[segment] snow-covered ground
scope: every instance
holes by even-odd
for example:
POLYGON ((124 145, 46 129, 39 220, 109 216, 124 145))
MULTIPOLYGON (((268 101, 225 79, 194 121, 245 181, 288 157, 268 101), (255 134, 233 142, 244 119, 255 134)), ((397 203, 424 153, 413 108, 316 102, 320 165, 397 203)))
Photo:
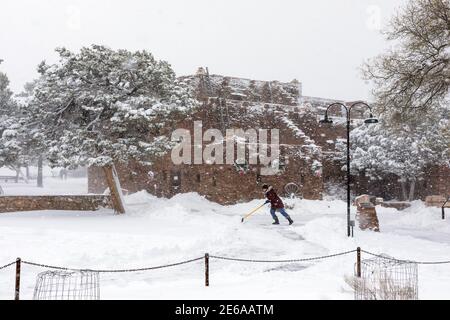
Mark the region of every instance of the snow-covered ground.
POLYGON ((20 181, 17 183, 9 180, 6 184, 4 181, 0 181, 0 187, 2 188, 5 195, 59 195, 63 194, 67 195, 84 194, 88 193, 87 182, 87 178, 70 178, 67 180, 63 180, 58 177, 44 177, 43 188, 36 187, 36 180, 31 180, 27 183, 20 181))
MULTIPOLYGON (((196 194, 183 194, 170 199, 158 199, 143 191, 126 197, 128 214, 119 216, 106 209, 96 212, 54 212, 46 211, 0 214, 0 265, 13 261, 17 256, 29 261, 76 268, 118 269, 160 265, 198 257, 207 253, 229 257, 282 260, 317 256, 355 249, 358 245, 368 251, 387 254, 397 258, 432 261, 450 260, 450 222, 440 220, 440 208, 426 208, 422 202, 415 202, 412 207, 404 211, 377 207, 382 233, 355 230, 355 238, 346 238, 346 204, 342 201, 322 201, 296 200, 291 203, 295 207, 288 211, 296 222, 292 227, 282 218, 282 226, 272 226, 268 209, 263 209, 245 223, 241 224, 241 216, 262 203, 261 199, 243 204, 223 206, 210 202, 196 194)), ((204 287, 204 266, 202 261, 166 269, 133 273, 101 274, 101 298, 106 299, 353 299, 352 289, 344 282, 344 276, 353 274, 356 255, 352 254, 315 262, 286 264, 236 262, 210 259, 210 287, 204 287)), ((450 299, 450 265, 419 265, 419 299, 450 299)), ((86 179, 53 180, 46 179, 46 188, 37 191, 30 187, 3 186, 7 193, 52 194, 86 192, 86 179)), ((37 274, 44 269, 27 265, 22 265, 22 299, 31 298, 37 274)), ((14 266, 0 271, 0 299, 12 299, 14 294, 14 266)))

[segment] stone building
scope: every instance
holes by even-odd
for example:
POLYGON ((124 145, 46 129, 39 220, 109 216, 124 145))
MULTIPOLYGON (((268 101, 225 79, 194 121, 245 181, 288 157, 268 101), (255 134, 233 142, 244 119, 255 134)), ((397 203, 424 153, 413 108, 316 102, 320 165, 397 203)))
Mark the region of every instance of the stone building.
MULTIPOLYGON (((334 159, 336 140, 345 138, 345 110, 334 109, 329 111, 335 122, 332 126, 323 125, 318 122, 329 104, 342 101, 303 96, 301 83, 296 80, 286 83, 275 81, 261 81, 216 75, 210 75, 207 69, 199 68, 197 74, 178 78, 191 86, 202 106, 188 118, 180 120, 176 128, 167 128, 168 132, 178 129, 188 129, 194 142, 194 123, 202 121, 202 134, 209 129, 218 129, 225 138, 219 143, 229 150, 229 145, 233 145, 234 163, 229 163, 173 164, 170 152, 155 161, 152 166, 143 166, 135 163, 117 164, 116 168, 123 188, 130 192, 145 190, 157 196, 170 197, 178 193, 197 192, 210 200, 223 204, 230 204, 262 197, 260 184, 267 183, 271 184, 284 196, 299 196, 309 199, 321 199, 329 185, 339 185, 345 181, 345 172, 341 170, 342 164, 334 159), (260 164, 249 163, 253 145, 260 147, 264 144, 241 140, 234 136, 229 137, 225 134, 229 129, 255 130, 258 134, 260 129, 279 129, 280 157, 276 166, 280 169, 275 175, 263 175, 265 165, 260 164), (246 144, 245 159, 237 157, 238 144, 246 144)), ((398 197, 400 194, 396 177, 387 177, 385 181, 372 181, 362 176, 352 177, 352 188, 356 194, 368 193, 380 196, 398 197)), ((438 192, 450 192, 450 187, 446 185, 445 175, 449 176, 449 171, 442 173, 442 168, 430 168, 430 177, 417 187, 418 194, 422 197, 430 194, 431 190, 438 192)), ((89 171, 89 193, 101 193, 107 188, 103 173, 99 168, 91 167, 89 171)), ((366 116, 364 109, 355 109, 351 115, 357 123, 366 116)), ((212 142, 201 141, 202 150, 212 142)), ((192 143, 191 155, 196 152, 192 143)), ((265 146, 269 148, 271 144, 267 142, 265 146)))

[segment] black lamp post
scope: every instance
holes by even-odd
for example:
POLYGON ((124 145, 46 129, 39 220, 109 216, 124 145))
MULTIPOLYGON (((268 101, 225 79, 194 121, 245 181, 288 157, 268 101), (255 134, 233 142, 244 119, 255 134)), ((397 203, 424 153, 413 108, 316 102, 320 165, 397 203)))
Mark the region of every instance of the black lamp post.
POLYGON ((445 220, 445 208, 447 204, 450 200, 450 196, 448 196, 447 199, 442 206, 442 219, 445 220))
POLYGON ((367 107, 370 112, 370 117, 364 121, 367 124, 373 124, 378 123, 378 119, 374 118, 373 116, 371 107, 367 104, 363 102, 356 102, 352 104, 348 107, 345 104, 337 102, 332 104, 328 106, 326 110, 324 119, 319 121, 321 122, 319 123, 330 124, 334 122, 328 118, 328 111, 331 107, 335 106, 339 106, 344 107, 346 111, 347 129, 347 159, 346 163, 347 169, 347 225, 347 233, 349 238, 351 235, 350 226, 351 222, 350 215, 350 123, 351 119, 350 116, 350 112, 353 107, 357 105, 361 105, 367 107))

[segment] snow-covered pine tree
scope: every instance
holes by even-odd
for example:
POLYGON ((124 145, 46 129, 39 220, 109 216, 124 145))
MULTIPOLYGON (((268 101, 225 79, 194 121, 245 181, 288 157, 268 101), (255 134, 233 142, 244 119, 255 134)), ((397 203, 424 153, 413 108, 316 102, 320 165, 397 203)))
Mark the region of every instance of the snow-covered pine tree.
POLYGON ((9 88, 9 80, 6 74, 0 72, 0 167, 5 166, 9 167, 17 172, 17 178, 19 174, 21 166, 25 160, 22 156, 22 150, 23 146, 21 136, 22 138, 22 123, 18 109, 13 97, 13 93, 9 88))
MULTIPOLYGON (((449 153, 450 147, 448 138, 449 120, 444 118, 434 123, 427 122, 413 126, 405 123, 400 130, 394 129, 381 120, 379 124, 367 126, 363 125, 353 129, 350 136, 351 146, 351 171, 362 172, 372 179, 382 179, 384 174, 394 174, 399 177, 402 188, 404 200, 413 201, 416 181, 422 177, 427 166, 432 165, 449 165, 449 153)), ((337 145, 341 155, 345 155, 345 144, 341 143, 337 145)))
MULTIPOLYGON (((9 88, 9 80, 6 74, 1 72, 0 73, 0 107, 2 111, 3 111, 7 110, 5 108, 11 104, 11 99, 13 94, 11 90, 9 88)), ((3 61, 4 60, 0 59, 0 66, 3 61)), ((1 115, 4 116, 3 112, 1 115)))
POLYGON ((166 151, 168 139, 164 134, 166 128, 176 121, 175 117, 185 115, 195 105, 195 101, 190 95, 186 87, 176 81, 175 75, 168 63, 164 61, 158 61, 147 51, 132 52, 125 50, 113 50, 102 46, 94 45, 83 49, 78 53, 73 53, 64 48, 56 49, 60 56, 59 63, 52 65, 41 64, 38 69, 42 77, 36 88, 35 97, 39 103, 35 105, 37 119, 45 125, 44 134, 51 148, 49 158, 52 164, 71 168, 86 164, 91 165, 110 165, 118 161, 138 160, 145 164, 151 162, 151 157, 166 151))
POLYGON ((41 122, 33 120, 37 117, 35 113, 41 110, 32 104, 37 102, 34 98, 35 89, 39 80, 35 80, 25 84, 23 91, 15 96, 15 100, 19 109, 21 119, 24 124, 21 131, 22 149, 22 157, 24 158, 27 165, 32 164, 37 164, 38 171, 37 178, 37 187, 43 187, 43 167, 46 150, 46 145, 42 131, 44 130, 41 122))
POLYGON ((114 163, 135 160, 145 164, 151 163, 152 158, 168 151, 171 125, 191 111, 196 106, 196 102, 184 84, 177 81, 174 71, 167 62, 156 60, 150 52, 144 50, 133 52, 125 50, 113 50, 104 46, 94 45, 80 49, 79 53, 74 53, 65 48, 56 48, 61 60, 52 66, 42 62, 38 68, 41 78, 35 89, 34 121, 40 121, 44 127, 43 134, 49 148, 48 159, 51 165, 72 168, 82 165, 94 165, 112 169, 114 163))

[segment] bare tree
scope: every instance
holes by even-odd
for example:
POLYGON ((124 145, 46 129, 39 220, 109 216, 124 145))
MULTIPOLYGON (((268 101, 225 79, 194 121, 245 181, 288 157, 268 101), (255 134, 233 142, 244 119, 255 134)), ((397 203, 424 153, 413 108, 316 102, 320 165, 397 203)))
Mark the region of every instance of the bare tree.
POLYGON ((448 99, 450 80, 450 0, 410 0, 392 19, 388 27, 384 32, 388 40, 393 42, 393 47, 387 52, 365 63, 363 70, 364 78, 373 82, 375 86, 374 93, 379 111, 387 115, 394 123, 400 120, 411 119, 423 116, 432 109, 444 107, 448 111, 448 99))

